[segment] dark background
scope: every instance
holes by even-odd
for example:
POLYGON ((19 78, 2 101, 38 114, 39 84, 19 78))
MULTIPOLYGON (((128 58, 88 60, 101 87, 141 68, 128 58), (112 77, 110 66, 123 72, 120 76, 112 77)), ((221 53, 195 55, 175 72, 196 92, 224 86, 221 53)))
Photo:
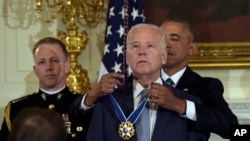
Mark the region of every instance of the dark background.
POLYGON ((146 22, 155 24, 160 25, 166 18, 171 17, 177 17, 181 19, 186 20, 192 24, 196 35, 196 41, 201 42, 233 42, 250 41, 250 0, 144 0, 144 7, 145 11, 146 22))

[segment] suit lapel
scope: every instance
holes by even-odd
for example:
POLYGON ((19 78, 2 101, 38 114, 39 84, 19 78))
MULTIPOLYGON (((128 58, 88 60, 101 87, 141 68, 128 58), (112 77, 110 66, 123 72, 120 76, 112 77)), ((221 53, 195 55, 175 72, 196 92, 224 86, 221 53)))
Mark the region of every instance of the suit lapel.
POLYGON ((151 141, 158 141, 164 139, 161 137, 163 137, 165 133, 163 132, 167 132, 168 128, 167 130, 168 126, 170 117, 171 119, 172 113, 169 111, 167 111, 163 109, 160 106, 157 112, 157 118, 156 120, 154 129, 158 129, 156 130, 154 130, 153 133, 151 141))
POLYGON ((176 87, 178 89, 188 93, 190 87, 192 87, 192 85, 195 80, 194 79, 193 72, 188 66, 184 73, 181 77, 176 87))
POLYGON ((122 86, 118 87, 114 93, 116 94, 114 96, 119 105, 127 118, 133 110, 133 93, 132 82, 133 82, 131 78, 129 78, 129 80, 122 86))

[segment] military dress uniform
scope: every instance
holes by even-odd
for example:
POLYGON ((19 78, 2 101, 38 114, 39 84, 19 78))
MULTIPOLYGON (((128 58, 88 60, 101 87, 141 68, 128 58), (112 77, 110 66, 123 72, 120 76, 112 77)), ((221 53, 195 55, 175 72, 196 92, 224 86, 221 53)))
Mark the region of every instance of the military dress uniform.
POLYGON ((79 94, 72 94, 74 93, 69 91, 68 87, 65 87, 62 91, 52 95, 46 94, 40 90, 38 91, 40 92, 29 95, 10 101, 6 107, 4 121, 3 120, 1 135, 2 133, 2 140, 0 141, 6 141, 10 130, 11 130, 11 124, 14 118, 22 109, 30 107, 34 107, 47 108, 55 111, 62 115, 63 118, 65 123, 65 127, 68 133, 69 137, 68 141, 84 141, 86 140, 87 128, 89 122, 88 119, 82 119, 71 121, 68 114, 69 113, 69 109, 73 101, 78 97, 83 96, 79 94))

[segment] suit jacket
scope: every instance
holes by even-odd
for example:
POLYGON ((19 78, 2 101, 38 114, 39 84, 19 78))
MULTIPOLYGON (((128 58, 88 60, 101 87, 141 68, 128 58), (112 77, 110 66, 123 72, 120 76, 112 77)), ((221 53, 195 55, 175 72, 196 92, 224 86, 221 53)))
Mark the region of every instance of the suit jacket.
MULTIPOLYGON (((49 108, 57 112, 62 115, 63 114, 64 114, 68 115, 70 106, 75 99, 82 96, 79 94, 73 94, 67 87, 57 94, 53 95, 50 95, 46 94, 39 90, 39 92, 29 95, 10 101, 8 105, 6 107, 4 120, 2 125, 2 129, 1 133, 3 137, 2 137, 1 141, 6 141, 9 133, 10 131, 11 124, 16 115, 23 109, 25 108, 32 107, 49 108)), ((88 120, 74 120, 68 119, 71 124, 69 129, 67 130, 69 135, 69 141, 83 141, 86 139, 87 129, 88 120)))
MULTIPOLYGON (((87 141, 124 141, 118 134, 118 129, 120 122, 115 112, 110 100, 108 96, 99 99, 95 105, 87 137, 87 141)), ((174 141, 182 141, 186 140, 189 135, 187 131, 187 119, 180 117, 180 115, 172 111, 166 110, 160 107, 159 106, 157 113, 157 117, 151 141, 169 140, 174 141)), ((120 106, 126 117, 128 117, 133 110, 133 89, 132 85, 133 81, 132 77, 130 77, 123 86, 119 87, 114 91, 113 95, 117 102, 120 106)), ((189 99, 196 102, 199 102, 199 100, 191 95, 185 94, 181 91, 169 86, 164 83, 176 96, 185 99, 189 99)), ((129 141, 137 141, 137 137, 135 132, 135 135, 129 141)))
POLYGON ((237 117, 233 113, 229 107, 223 96, 224 89, 223 85, 219 79, 207 77, 202 77, 196 73, 191 70, 188 66, 183 75, 180 79, 176 87, 179 89, 195 96, 201 100, 201 104, 199 103, 195 103, 197 118, 197 122, 190 122, 190 130, 194 130, 199 133, 202 133, 206 135, 208 140, 211 132, 215 133, 219 135, 224 138, 230 138, 230 125, 238 124, 237 117))

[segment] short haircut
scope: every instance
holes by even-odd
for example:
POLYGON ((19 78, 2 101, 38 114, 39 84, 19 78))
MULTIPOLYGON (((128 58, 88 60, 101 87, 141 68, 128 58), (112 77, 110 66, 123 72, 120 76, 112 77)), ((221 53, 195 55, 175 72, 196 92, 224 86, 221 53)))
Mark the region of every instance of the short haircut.
POLYGON ((187 21, 176 18, 167 18, 169 19, 165 19, 161 25, 161 27, 164 23, 171 22, 176 22, 181 24, 186 28, 190 35, 190 41, 195 41, 195 33, 193 28, 187 21))
POLYGON ((42 39, 41 39, 37 42, 35 44, 32 51, 33 55, 34 56, 37 49, 40 45, 45 44, 57 44, 61 49, 64 54, 65 58, 68 58, 68 53, 66 47, 64 43, 58 39, 53 37, 46 37, 42 39))
POLYGON ((31 107, 33 108, 26 108, 21 111, 15 118, 13 122, 12 129, 8 137, 8 141, 66 141, 68 136, 67 137, 66 127, 65 129, 63 118, 57 113, 53 111, 48 109, 44 109, 36 107, 31 107))
POLYGON ((145 23, 142 23, 138 24, 132 27, 129 31, 127 35, 127 44, 128 46, 128 41, 129 43, 131 37, 130 37, 133 33, 135 29, 139 28, 143 28, 154 29, 154 30, 159 32, 159 34, 162 38, 161 37, 161 42, 160 44, 163 49, 166 49, 167 45, 166 45, 167 43, 165 34, 162 29, 161 30, 158 26, 151 24, 145 23))

